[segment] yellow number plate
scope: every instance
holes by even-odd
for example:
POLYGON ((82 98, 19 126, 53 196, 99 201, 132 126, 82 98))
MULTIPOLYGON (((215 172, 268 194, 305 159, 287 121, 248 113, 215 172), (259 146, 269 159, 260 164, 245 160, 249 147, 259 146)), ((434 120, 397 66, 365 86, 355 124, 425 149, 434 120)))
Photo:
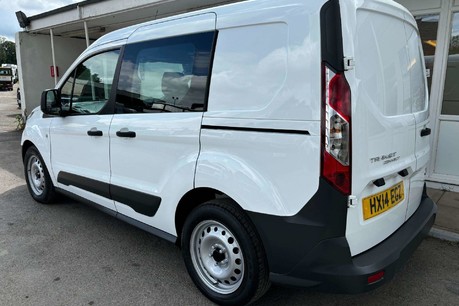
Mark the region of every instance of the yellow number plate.
POLYGON ((363 199, 363 210, 364 220, 367 220, 376 216, 384 212, 389 210, 394 207, 398 204, 403 201, 404 197, 404 186, 403 181, 377 194, 367 197, 363 199))

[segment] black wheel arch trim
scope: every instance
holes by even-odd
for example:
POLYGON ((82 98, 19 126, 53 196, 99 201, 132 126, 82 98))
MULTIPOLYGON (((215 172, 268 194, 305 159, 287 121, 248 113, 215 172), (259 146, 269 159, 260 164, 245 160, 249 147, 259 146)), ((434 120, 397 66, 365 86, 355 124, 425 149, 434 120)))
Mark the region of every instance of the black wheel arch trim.
POLYGON ((271 273, 285 274, 291 271, 296 264, 300 261, 317 245, 322 241, 333 238, 345 236, 347 213, 347 197, 343 195, 322 178, 320 178, 318 190, 315 194, 295 216, 283 217, 246 211, 256 227, 261 237, 266 252, 271 273))

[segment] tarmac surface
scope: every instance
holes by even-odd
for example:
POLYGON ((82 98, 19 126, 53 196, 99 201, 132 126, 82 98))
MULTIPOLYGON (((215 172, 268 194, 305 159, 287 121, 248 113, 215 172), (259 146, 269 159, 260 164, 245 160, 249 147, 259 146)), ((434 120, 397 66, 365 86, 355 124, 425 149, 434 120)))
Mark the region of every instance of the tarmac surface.
MULTIPOLYGON (((0 92, 0 305, 202 305, 212 305, 195 287, 188 275, 182 260, 179 248, 172 244, 120 221, 92 208, 65 198, 55 205, 42 205, 34 202, 28 193, 24 180, 20 144, 20 132, 15 130, 16 124, 15 115, 21 113, 16 104, 15 92, 0 92)), ((371 292, 357 295, 345 295, 322 293, 309 289, 287 288, 274 286, 254 305, 459 305, 459 244, 432 238, 427 238, 391 282, 371 292)))

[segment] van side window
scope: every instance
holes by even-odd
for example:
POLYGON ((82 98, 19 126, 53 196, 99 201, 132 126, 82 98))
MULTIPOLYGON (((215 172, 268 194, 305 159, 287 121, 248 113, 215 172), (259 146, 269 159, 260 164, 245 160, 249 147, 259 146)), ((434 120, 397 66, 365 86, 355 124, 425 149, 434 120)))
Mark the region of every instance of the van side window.
POLYGON ((137 43, 126 45, 119 79, 115 113, 151 113, 174 112, 203 111, 206 103, 207 84, 214 38, 214 32, 208 32, 137 43))
POLYGON ((95 114, 101 111, 109 99, 120 50, 112 50, 94 56, 79 64, 61 88, 61 100, 64 107, 67 105, 69 108, 71 103, 71 112, 75 114, 95 114))

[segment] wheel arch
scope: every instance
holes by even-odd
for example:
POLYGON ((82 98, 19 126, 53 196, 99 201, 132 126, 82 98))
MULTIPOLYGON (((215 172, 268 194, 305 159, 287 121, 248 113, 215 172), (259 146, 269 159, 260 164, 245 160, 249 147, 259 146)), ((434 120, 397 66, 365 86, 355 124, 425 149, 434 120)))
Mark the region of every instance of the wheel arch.
POLYGON ((53 184, 55 187, 57 182, 55 179, 53 171, 51 165, 51 161, 48 144, 39 141, 44 138, 36 138, 30 137, 30 131, 25 138, 23 134, 21 154, 22 160, 24 162, 25 155, 28 149, 32 147, 35 147, 42 158, 44 163, 51 178, 53 184))
POLYGON ((23 144, 22 145, 22 159, 24 162, 24 158, 27 151, 30 147, 34 146, 37 147, 29 140, 25 140, 23 144))
POLYGON ((177 235, 177 239, 176 244, 179 245, 181 244, 181 235, 185 221, 186 219, 193 209, 206 202, 218 198, 226 198, 231 200, 238 209, 242 210, 242 208, 236 201, 226 194, 216 189, 210 188, 200 187, 189 191, 182 197, 177 206, 175 214, 175 224, 177 235))

